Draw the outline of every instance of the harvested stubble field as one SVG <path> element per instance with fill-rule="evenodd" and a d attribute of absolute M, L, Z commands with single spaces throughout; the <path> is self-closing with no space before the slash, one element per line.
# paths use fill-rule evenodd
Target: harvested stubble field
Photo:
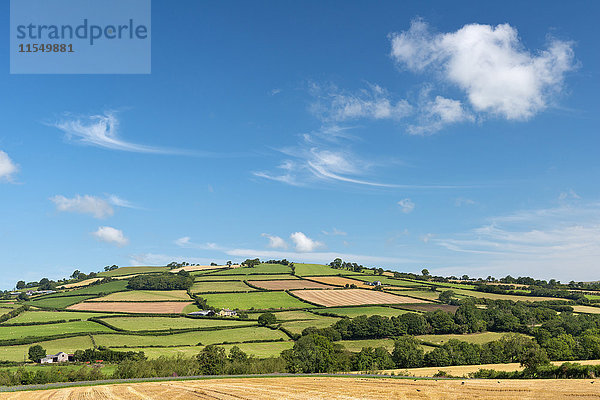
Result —
<path fill-rule="evenodd" d="M 181 313 L 186 306 L 192 304 L 191 302 L 186 302 L 180 301 L 178 302 L 85 302 L 72 305 L 66 308 L 73 310 L 90 311 L 117 312 L 136 313 L 153 313 L 158 314 Z"/>
<path fill-rule="evenodd" d="M 304 300 L 327 307 L 351 305 L 389 304 L 416 303 L 424 303 L 423 300 L 416 299 L 402 296 L 398 296 L 383 292 L 373 291 L 369 291 L 362 289 L 346 289 L 342 290 L 300 290 L 292 292 L 296 295 Z"/>
<path fill-rule="evenodd" d="M 102 279 L 103 278 L 91 278 L 89 279 L 88 279 L 73 283 L 63 285 L 57 287 L 60 289 L 66 289 L 90 285 L 90 284 Z"/>
<path fill-rule="evenodd" d="M 575 312 L 580 313 L 599 314 L 600 314 L 600 307 L 584 306 L 573 306 L 574 313 Z"/>
<path fill-rule="evenodd" d="M 346 284 L 351 285 L 353 284 L 360 288 L 367 289 L 372 289 L 375 287 L 358 280 L 337 276 L 312 276 L 308 279 L 315 281 L 325 284 L 341 287 L 344 287 Z"/>
<path fill-rule="evenodd" d="M 298 279 L 293 279 L 291 280 L 281 280 L 273 281 L 269 280 L 263 281 L 259 281 L 249 280 L 248 282 L 253 285 L 259 287 L 263 289 L 272 290 L 282 290 L 305 289 L 330 289 L 334 287 L 321 283 Z"/>
<path fill-rule="evenodd" d="M 89 302 L 101 302 L 142 301 L 168 301 L 183 300 L 192 301 L 185 290 L 154 291 L 146 290 L 137 290 L 135 291 L 130 291 L 118 292 L 99 298 L 90 299 Z"/>
<path fill-rule="evenodd" d="M 598 398 L 598 381 L 591 385 L 592 380 L 457 380 L 424 380 L 354 377 L 265 377 L 261 378 L 241 378 L 133 383 L 86 387 L 78 387 L 0 394 L 0 399 L 25 400 L 67 399 L 71 400 L 96 399 L 121 399 L 125 400 L 150 399 L 264 399 L 368 399 L 377 400 L 400 399 L 489 399 L 493 400 L 516 399 L 548 399 L 567 398 L 571 399 L 586 398 Z"/>

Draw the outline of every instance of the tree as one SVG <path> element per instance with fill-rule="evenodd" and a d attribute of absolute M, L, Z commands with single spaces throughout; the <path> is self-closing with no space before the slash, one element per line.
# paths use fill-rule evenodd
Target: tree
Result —
<path fill-rule="evenodd" d="M 25 281 L 20 280 L 22 281 L 18 281 L 16 285 L 16 289 L 21 289 L 25 288 L 26 283 L 25 282 Z"/>
<path fill-rule="evenodd" d="M 234 362 L 245 362 L 249 359 L 248 355 L 237 346 L 234 346 L 230 349 L 228 357 L 229 361 Z"/>
<path fill-rule="evenodd" d="M 40 360 L 46 356 L 46 350 L 40 345 L 36 345 L 29 347 L 28 355 L 29 359 L 35 362 L 40 362 Z"/>
<path fill-rule="evenodd" d="M 258 325 L 265 326 L 274 324 L 278 321 L 277 320 L 276 316 L 272 313 L 271 312 L 267 312 L 262 314 L 258 317 Z"/>
<path fill-rule="evenodd" d="M 296 341 L 292 349 L 286 350 L 281 353 L 281 357 L 286 361 L 288 371 L 292 373 L 317 373 L 349 370 L 349 360 L 348 353 L 344 351 L 342 346 L 334 343 L 326 337 L 316 334 L 303 336 Z"/>
<path fill-rule="evenodd" d="M 421 272 L 422 275 L 426 277 L 429 276 L 430 273 L 429 273 L 428 269 L 424 268 Z"/>
<path fill-rule="evenodd" d="M 243 263 L 242 261 L 242 265 L 244 265 L 248 267 L 255 267 L 260 264 L 260 262 L 259 258 L 255 258 L 257 259 L 246 259 Z"/>
<path fill-rule="evenodd" d="M 392 358 L 397 368 L 411 368 L 420 367 L 423 365 L 424 351 L 420 346 L 418 341 L 414 337 L 408 336 L 404 336 L 395 341 Z"/>
<path fill-rule="evenodd" d="M 439 301 L 445 304 L 451 303 L 450 302 L 451 300 L 454 295 L 454 292 L 450 290 L 446 290 L 446 291 L 441 292 L 438 297 Z"/>
<path fill-rule="evenodd" d="M 77 270 L 75 270 L 71 275 L 70 277 L 74 279 L 77 279 L 81 273 L 81 271 Z"/>
<path fill-rule="evenodd" d="M 225 370 L 227 359 L 224 348 L 213 345 L 208 345 L 197 355 L 197 359 L 199 364 L 199 368 L 202 375 L 216 375 L 223 374 Z"/>
<path fill-rule="evenodd" d="M 226 265 L 227 264 L 230 268 L 232 265 L 232 261 L 227 261 Z"/>

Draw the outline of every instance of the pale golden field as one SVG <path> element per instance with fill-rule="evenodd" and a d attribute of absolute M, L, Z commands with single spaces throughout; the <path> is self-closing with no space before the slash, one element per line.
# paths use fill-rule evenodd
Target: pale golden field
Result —
<path fill-rule="evenodd" d="M 184 302 L 180 301 L 178 302 L 84 302 L 72 305 L 66 308 L 73 310 L 95 311 L 116 312 L 143 313 L 181 313 L 186 306 L 192 304 L 192 302 Z"/>
<path fill-rule="evenodd" d="M 69 284 L 62 285 L 57 287 L 59 289 L 66 289 L 84 286 L 86 286 L 97 281 L 103 279 L 101 278 L 91 278 L 89 279 L 88 279 L 73 283 Z"/>
<path fill-rule="evenodd" d="M 373 291 L 369 291 L 362 289 L 348 289 L 344 290 L 299 290 L 292 293 L 302 299 L 313 303 L 328 307 L 351 305 L 382 304 L 420 303 L 425 303 L 425 301 L 413 298 L 403 296 L 399 296 L 383 292 Z"/>
<path fill-rule="evenodd" d="M 380 400 L 403 399 L 463 399 L 467 400 L 486 399 L 494 400 L 517 399 L 521 400 L 538 399 L 600 399 L 599 380 L 424 380 L 373 378 L 323 377 L 276 377 L 274 378 L 250 378 L 218 379 L 119 384 L 99 386 L 66 388 L 49 390 L 8 393 L 0 393 L 0 399 L 31 400 L 67 399 L 71 400 L 104 399 L 138 400 L 167 399 L 172 400 L 195 399 L 313 399 L 342 400 L 365 399 Z"/>
<path fill-rule="evenodd" d="M 164 290 L 166 291 L 157 290 L 153 291 L 149 290 L 137 290 L 135 291 L 131 291 L 115 292 L 103 297 L 90 299 L 88 302 L 110 302 L 137 301 L 141 302 L 150 301 L 163 301 L 186 300 L 191 300 L 186 290 Z"/>
<path fill-rule="evenodd" d="M 251 284 L 258 287 L 269 290 L 280 290 L 303 289 L 330 289 L 334 287 L 321 283 L 311 281 L 302 279 L 292 279 L 290 280 L 279 280 L 247 281 Z"/>

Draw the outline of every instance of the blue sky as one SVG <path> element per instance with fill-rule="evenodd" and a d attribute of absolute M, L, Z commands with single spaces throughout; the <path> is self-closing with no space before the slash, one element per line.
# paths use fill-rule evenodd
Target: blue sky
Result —
<path fill-rule="evenodd" d="M 326 263 L 338 256 L 350 261 L 402 271 L 420 271 L 424 266 L 434 273 L 479 276 L 527 275 L 565 280 L 600 280 L 599 106 L 598 4 L 591 2 L 488 2 L 244 2 L 152 1 L 152 73 L 148 75 L 9 75 L 8 37 L 0 43 L 5 73 L 0 75 L 2 129 L 0 133 L 0 285 L 7 289 L 20 279 L 61 278 L 75 270 L 98 271 L 106 265 L 163 265 L 176 259 L 197 263 L 240 261 L 250 256 Z M 8 6 L 5 2 L 3 23 L 8 26 Z"/>

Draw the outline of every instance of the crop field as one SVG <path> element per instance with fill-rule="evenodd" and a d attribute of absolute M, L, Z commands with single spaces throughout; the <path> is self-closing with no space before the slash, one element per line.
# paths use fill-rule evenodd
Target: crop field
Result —
<path fill-rule="evenodd" d="M 169 270 L 169 267 L 163 266 L 165 267 L 147 266 L 133 266 L 131 267 L 122 267 L 112 271 L 107 271 L 99 273 L 98 272 L 98 276 L 105 277 L 112 277 L 128 275 L 147 273 L 151 273 L 164 272 Z"/>
<path fill-rule="evenodd" d="M 101 317 L 109 314 L 80 312 L 58 311 L 27 311 L 3 323 L 4 324 L 29 323 L 46 322 L 75 319 L 86 320 L 91 317 Z"/>
<path fill-rule="evenodd" d="M 68 292 L 69 295 L 97 295 L 102 293 L 107 294 L 115 292 L 127 290 L 126 287 L 128 283 L 126 280 L 113 280 L 113 281 L 85 287 L 74 289 Z"/>
<path fill-rule="evenodd" d="M 289 340 L 289 337 L 279 330 L 275 330 L 264 327 L 252 326 L 219 330 L 205 331 L 197 331 L 156 336 L 144 335 L 110 334 L 93 334 L 97 346 L 114 347 L 116 351 L 121 346 L 136 347 L 163 346 L 165 347 L 174 346 L 186 346 L 190 345 L 195 346 L 200 343 L 203 345 L 214 344 L 227 342 L 232 343 L 252 341 L 285 340 Z"/>
<path fill-rule="evenodd" d="M 178 301 L 180 302 L 85 302 L 72 305 L 66 308 L 73 310 L 90 311 L 117 312 L 136 313 L 154 313 L 158 314 L 179 313 L 188 305 L 193 304 L 190 302 L 184 302 Z"/>
<path fill-rule="evenodd" d="M 111 331 L 110 329 L 97 323 L 86 321 L 78 321 L 74 322 L 70 322 L 53 324 L 38 325 L 32 328 L 31 326 L 0 326 L 0 340 L 13 339 L 31 337 L 42 337 L 62 334 L 86 332 L 98 332 Z"/>
<path fill-rule="evenodd" d="M 285 322 L 280 324 L 285 328 L 291 332 L 297 334 L 301 334 L 303 330 L 309 327 L 323 328 L 331 326 L 339 320 L 339 318 L 329 317 L 320 317 L 316 319 L 301 321 Z"/>
<path fill-rule="evenodd" d="M 313 307 L 311 304 L 305 303 L 295 298 L 284 292 L 261 292 L 260 291 L 247 293 L 228 293 L 206 294 L 201 296 L 207 300 L 208 305 L 218 308 L 225 308 L 246 310 L 255 309 L 274 309 L 297 308 L 306 308 Z M 317 292 L 315 289 L 310 292 Z"/>
<path fill-rule="evenodd" d="M 252 285 L 259 287 L 263 289 L 272 290 L 281 290 L 304 289 L 330 289 L 334 287 L 321 283 L 300 279 L 294 279 L 292 280 L 279 280 L 273 281 L 269 280 L 265 281 L 261 281 L 249 280 Z"/>
<path fill-rule="evenodd" d="M 265 400 L 279 398 L 292 399 L 344 399 L 348 400 L 361 399 L 377 400 L 400 399 L 455 399 L 460 400 L 485 399 L 494 400 L 517 399 L 528 399 L 553 400 L 558 398 L 587 399 L 597 397 L 597 385 L 590 384 L 591 380 L 499 380 L 421 380 L 384 378 L 342 377 L 254 377 L 247 378 L 213 379 L 116 384 L 84 387 L 73 387 L 52 389 L 43 391 L 31 391 L 0 394 L 0 399 L 23 400 L 46 400 L 55 398 L 74 400 L 101 399 L 121 399 L 125 400 L 170 398 L 175 399 L 190 398 L 191 394 L 198 399 L 223 399 L 236 398 Z"/>
<path fill-rule="evenodd" d="M 308 264 L 294 263 L 296 275 L 301 276 L 308 276 L 331 275 L 348 275 L 361 274 L 347 270 L 343 269 L 335 269 L 328 266 L 316 264 Z"/>
<path fill-rule="evenodd" d="M 79 349 L 83 349 L 92 348 L 93 346 L 92 342 L 89 336 L 76 336 L 76 337 L 56 339 L 54 340 L 46 341 L 35 343 L 41 345 L 45 350 L 46 348 L 48 354 L 55 354 L 60 351 L 71 353 Z M 24 355 L 27 354 L 29 347 L 35 344 L 28 344 L 26 345 L 4 346 L 0 346 L 0 360 L 13 361 L 24 361 Z"/>
<path fill-rule="evenodd" d="M 87 279 L 77 282 L 58 286 L 59 289 L 66 289 L 79 287 L 86 286 L 97 281 L 103 279 L 101 278 L 89 278 L 91 279 Z"/>
<path fill-rule="evenodd" d="M 500 339 L 506 335 L 506 333 L 490 332 L 481 332 L 483 333 L 463 334 L 456 334 L 434 335 L 420 335 L 415 337 L 419 339 L 428 342 L 440 345 L 445 343 L 452 339 L 458 340 L 471 343 L 480 344 L 486 343 Z"/>
<path fill-rule="evenodd" d="M 448 305 L 444 304 L 434 304 L 431 303 L 427 304 L 414 304 L 398 306 L 403 309 L 408 310 L 420 312 L 425 312 L 441 310 L 446 312 L 455 313 L 459 306 Z"/>
<path fill-rule="evenodd" d="M 115 318 L 107 318 L 103 320 L 111 325 L 123 330 L 132 331 L 181 329 L 196 328 L 206 328 L 223 326 L 224 327 L 230 327 L 256 325 L 255 321 L 244 321 L 229 319 L 188 318 L 182 317 L 175 318 L 165 317 L 119 317 Z"/>
<path fill-rule="evenodd" d="M 329 308 L 321 310 L 316 310 L 321 312 L 332 313 L 341 316 L 346 316 L 352 318 L 362 315 L 379 315 L 389 317 L 401 315 L 410 312 L 408 311 L 394 308 L 390 307 L 376 306 L 362 306 L 357 307 Z"/>
<path fill-rule="evenodd" d="M 195 282 L 222 281 L 231 281 L 238 280 L 236 281 L 253 280 L 283 280 L 300 279 L 292 275 L 280 274 L 275 274 L 269 275 L 269 274 L 235 275 L 220 275 L 213 274 L 209 275 L 202 275 L 196 276 Z"/>
<path fill-rule="evenodd" d="M 555 301 L 560 299 L 549 297 L 524 296 L 520 295 L 511 295 L 488 293 L 472 290 L 453 289 L 456 294 L 475 297 L 482 298 L 486 298 L 494 300 L 501 300 L 524 301 L 534 302 L 539 301 Z"/>
<path fill-rule="evenodd" d="M 176 301 L 183 300 L 190 301 L 191 299 L 185 290 L 155 291 L 140 290 L 138 291 L 132 291 L 116 292 L 100 298 L 95 298 L 88 301 L 100 302 L 143 301 Z"/>
<path fill-rule="evenodd" d="M 583 306 L 577 305 L 576 306 L 572 306 L 574 311 L 575 312 L 580 313 L 599 314 L 600 314 L 600 307 Z"/>
<path fill-rule="evenodd" d="M 375 286 L 368 285 L 361 281 L 355 279 L 338 276 L 310 276 L 309 279 L 315 281 L 326 284 L 340 287 L 344 287 L 346 284 L 349 285 L 355 284 L 358 288 L 369 289 L 373 289 Z"/>
<path fill-rule="evenodd" d="M 267 264 L 263 263 L 258 265 L 255 267 L 242 267 L 233 269 L 229 269 L 217 272 L 213 274 L 213 276 L 222 275 L 244 275 L 267 274 L 291 274 L 291 267 L 278 264 Z"/>
<path fill-rule="evenodd" d="M 230 292 L 249 291 L 253 291 L 257 289 L 255 289 L 247 285 L 242 281 L 215 281 L 211 282 L 201 281 L 196 281 L 190 289 L 192 293 L 199 293 L 222 292 Z"/>
<path fill-rule="evenodd" d="M 412 303 L 419 303 L 424 301 L 407 297 L 393 295 L 388 293 L 375 291 L 369 291 L 362 289 L 346 289 L 342 290 L 304 290 L 294 291 L 295 295 L 307 301 L 324 306 L 329 307 L 351 305 L 391 304 Z"/>
<path fill-rule="evenodd" d="M 28 304 L 32 306 L 52 308 L 65 308 L 69 306 L 83 301 L 94 297 L 90 295 L 84 296 L 53 296 L 51 297 L 45 297 L 28 302 Z"/>

